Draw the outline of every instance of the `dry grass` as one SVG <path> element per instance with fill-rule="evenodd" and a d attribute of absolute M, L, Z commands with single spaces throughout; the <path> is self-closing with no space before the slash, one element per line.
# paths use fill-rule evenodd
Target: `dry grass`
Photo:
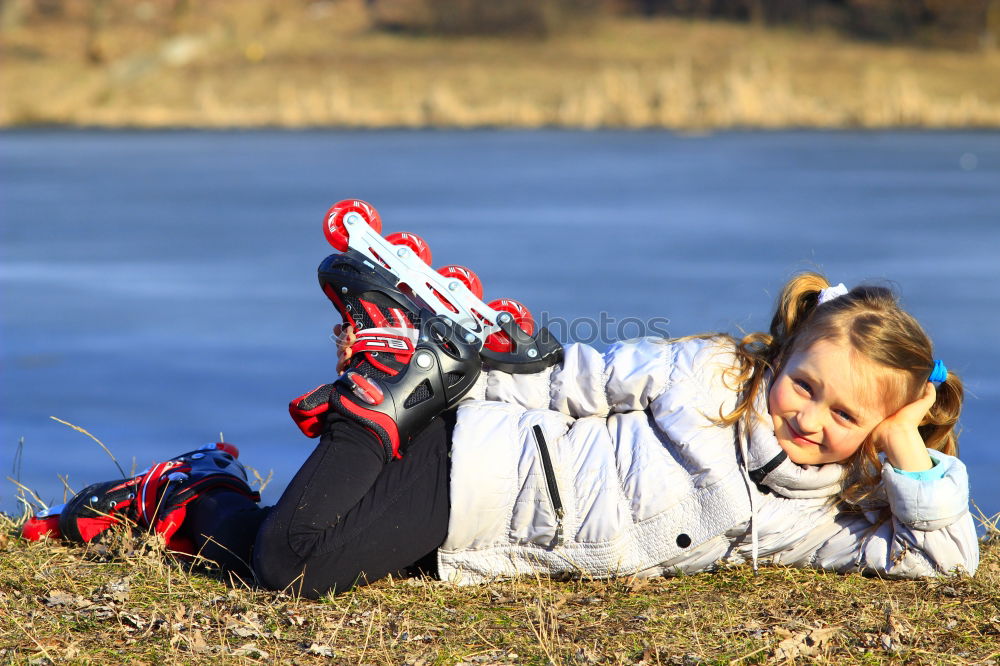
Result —
<path fill-rule="evenodd" d="M 957 52 L 857 43 L 831 34 L 759 29 L 751 26 L 688 21 L 606 18 L 585 31 L 570 32 L 544 40 L 485 38 L 434 38 L 373 32 L 359 0 L 341 0 L 308 5 L 261 3 L 200 3 L 177 32 L 170 32 L 156 19 L 122 14 L 99 42 L 104 63 L 91 65 L 83 56 L 89 47 L 85 20 L 71 16 L 28 24 L 4 36 L 0 74 L 0 125 L 59 123 L 117 126 L 225 126 L 454 127 L 511 126 L 719 128 L 723 127 L 1000 127 L 1000 51 Z"/>
<path fill-rule="evenodd" d="M 554 582 L 550 580 L 526 580 L 463 588 L 424 579 L 388 580 L 319 602 L 225 584 L 218 575 L 164 558 L 159 544 L 119 534 L 103 546 L 85 548 L 48 542 L 28 543 L 16 538 L 12 520 L 0 518 L 0 661 L 8 663 L 301 663 L 480 664 L 529 663 L 687 664 L 740 662 L 997 664 L 1000 657 L 1000 538 L 983 544 L 983 563 L 975 578 L 911 581 L 894 581 L 795 569 L 764 569 L 755 577 L 747 567 L 673 579 Z"/>

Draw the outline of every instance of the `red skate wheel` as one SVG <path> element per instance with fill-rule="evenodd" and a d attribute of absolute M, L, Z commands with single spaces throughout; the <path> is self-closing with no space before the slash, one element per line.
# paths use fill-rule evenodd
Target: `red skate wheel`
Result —
<path fill-rule="evenodd" d="M 437 269 L 437 272 L 445 277 L 457 279 L 462 283 L 474 294 L 477 299 L 482 299 L 483 295 L 483 287 L 480 279 L 474 272 L 466 267 L 458 265 L 448 265 Z"/>
<path fill-rule="evenodd" d="M 486 304 L 493 310 L 510 313 L 514 318 L 515 323 L 526 333 L 530 336 L 534 331 L 534 321 L 531 314 L 523 304 L 510 299 L 498 299 Z M 489 335 L 485 341 L 484 346 L 492 351 L 499 352 L 507 352 L 511 350 L 512 342 L 507 334 L 501 331 Z"/>
<path fill-rule="evenodd" d="M 351 199 L 337 202 L 327 211 L 324 220 L 324 232 L 327 240 L 334 248 L 342 252 L 346 251 L 348 247 L 348 237 L 344 221 L 345 216 L 351 213 L 357 213 L 377 233 L 381 233 L 382 223 L 377 210 L 370 204 L 364 201 Z"/>
<path fill-rule="evenodd" d="M 409 247 L 423 262 L 429 265 L 431 262 L 431 251 L 428 244 L 420 237 L 414 234 L 406 232 L 396 232 L 385 236 L 385 240 L 394 245 Z"/>

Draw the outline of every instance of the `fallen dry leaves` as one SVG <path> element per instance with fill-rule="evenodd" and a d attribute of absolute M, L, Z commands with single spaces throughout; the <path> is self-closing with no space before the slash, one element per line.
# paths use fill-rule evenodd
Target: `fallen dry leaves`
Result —
<path fill-rule="evenodd" d="M 773 651 L 771 657 L 778 661 L 793 661 L 799 658 L 810 658 L 817 657 L 824 653 L 828 643 L 841 632 L 841 627 L 819 627 L 796 633 L 793 633 L 780 627 L 775 629 L 775 634 L 782 638 Z"/>

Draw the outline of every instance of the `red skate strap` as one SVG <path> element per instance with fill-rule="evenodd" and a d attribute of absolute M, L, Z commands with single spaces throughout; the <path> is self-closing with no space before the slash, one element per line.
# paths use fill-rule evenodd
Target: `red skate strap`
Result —
<path fill-rule="evenodd" d="M 358 333 L 356 341 L 351 347 L 352 354 L 364 352 L 388 352 L 396 354 L 398 360 L 403 363 L 407 363 L 414 350 L 414 345 L 409 337 L 401 335 L 378 331 L 365 330 Z"/>
<path fill-rule="evenodd" d="M 289 407 L 290 416 L 306 437 L 314 438 L 322 434 L 324 416 L 329 408 L 329 401 L 332 389 L 332 384 L 325 384 L 302 395 L 290 402 Z"/>
<path fill-rule="evenodd" d="M 194 542 L 191 538 L 182 534 L 178 533 L 173 535 L 171 539 L 167 540 L 166 547 L 173 555 L 179 559 L 187 561 L 197 554 Z"/>
<path fill-rule="evenodd" d="M 415 329 L 415 327 L 407 316 L 405 312 L 397 308 L 390 308 L 389 310 L 394 319 L 395 327 Z"/>
<path fill-rule="evenodd" d="M 177 507 L 167 513 L 152 526 L 155 533 L 163 535 L 165 541 L 170 548 L 171 541 L 175 534 L 182 524 L 186 516 L 186 504 Z M 170 549 L 177 550 L 175 547 Z"/>
<path fill-rule="evenodd" d="M 401 458 L 399 451 L 400 443 L 398 430 L 395 422 L 388 415 L 374 411 L 353 403 L 340 394 L 338 398 L 339 405 L 345 410 L 356 417 L 360 424 L 374 433 L 393 458 Z"/>
<path fill-rule="evenodd" d="M 358 299 L 360 303 L 371 319 L 372 322 L 375 327 L 387 327 L 389 323 L 379 309 L 378 306 L 368 301 Z"/>
<path fill-rule="evenodd" d="M 378 385 L 362 375 L 353 371 L 349 371 L 345 376 L 351 385 L 352 391 L 358 398 L 371 405 L 380 405 L 384 400 L 384 393 Z"/>
<path fill-rule="evenodd" d="M 82 517 L 77 519 L 76 524 L 81 538 L 83 542 L 88 543 L 111 526 L 119 523 L 120 521 L 109 515 L 100 515 L 92 517 Z"/>
<path fill-rule="evenodd" d="M 322 415 L 305 417 L 298 417 L 292 411 L 292 417 L 296 424 L 304 435 L 309 438 L 314 438 L 318 437 L 322 434 L 323 424 Z M 323 414 L 328 410 L 324 409 Z"/>
<path fill-rule="evenodd" d="M 140 524 L 147 525 L 152 525 L 155 521 L 160 508 L 161 492 L 164 485 L 169 482 L 168 476 L 170 472 L 186 465 L 179 461 L 167 461 L 156 464 L 144 475 L 140 483 L 137 500 L 138 515 Z"/>

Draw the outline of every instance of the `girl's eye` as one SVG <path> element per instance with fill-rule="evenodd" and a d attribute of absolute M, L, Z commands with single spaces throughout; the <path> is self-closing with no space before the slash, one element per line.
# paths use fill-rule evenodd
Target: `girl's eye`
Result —
<path fill-rule="evenodd" d="M 811 388 L 809 384 L 803 380 L 799 379 L 793 379 L 794 385 L 803 390 L 810 395 L 812 393 Z"/>
<path fill-rule="evenodd" d="M 837 409 L 839 410 L 834 410 L 835 414 L 842 419 L 850 423 L 855 423 L 854 417 L 849 413 L 843 410 Z"/>

